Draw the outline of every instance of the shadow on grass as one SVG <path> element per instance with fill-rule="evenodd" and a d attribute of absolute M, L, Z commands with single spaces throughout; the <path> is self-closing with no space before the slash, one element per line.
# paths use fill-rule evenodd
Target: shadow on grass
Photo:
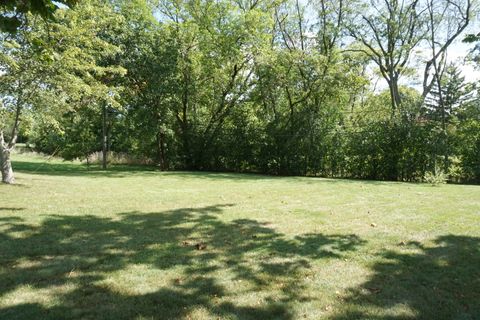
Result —
<path fill-rule="evenodd" d="M 303 234 L 290 238 L 272 228 L 269 224 L 249 219 L 222 221 L 218 216 L 229 204 L 199 208 L 187 208 L 155 213 L 130 212 L 119 214 L 114 219 L 94 216 L 49 216 L 39 225 L 30 225 L 17 216 L 1 218 L 0 226 L 0 300 L 17 295 L 16 291 L 30 288 L 39 301 L 46 291 L 57 303 L 45 305 L 25 298 L 19 292 L 21 304 L 0 307 L 0 319 L 172 319 L 193 318 L 192 314 L 200 309 L 210 318 L 263 319 L 295 319 L 301 316 L 294 311 L 294 303 L 318 299 L 308 286 L 308 275 L 316 260 L 343 259 L 348 253 L 359 249 L 366 242 L 354 235 Z M 432 245 L 427 247 L 419 243 L 409 243 L 394 251 L 388 250 L 375 257 L 371 266 L 372 275 L 366 282 L 348 292 L 332 319 L 340 320 L 353 319 L 478 319 L 480 312 L 480 237 L 447 235 L 436 238 Z M 108 285 L 118 272 L 127 272 L 117 285 L 137 287 L 150 286 L 146 292 L 122 291 Z M 135 271 L 127 271 L 133 266 L 146 266 L 148 270 L 162 272 L 156 277 L 144 278 Z M 254 297 L 257 303 L 239 300 L 240 295 Z"/>
<path fill-rule="evenodd" d="M 373 275 L 360 287 L 351 290 L 345 300 L 342 310 L 334 319 L 338 320 L 357 319 L 387 319 L 391 320 L 408 319 L 434 319 L 439 320 L 446 319 L 480 319 L 480 238 L 464 236 L 448 235 L 438 237 L 434 242 L 434 246 L 426 247 L 419 243 L 408 243 L 402 251 L 406 252 L 387 251 L 382 254 L 378 262 L 372 266 Z"/>
<path fill-rule="evenodd" d="M 153 172 L 157 169 L 154 166 L 114 165 L 109 166 L 108 170 L 102 170 L 99 165 L 92 165 L 88 166 L 83 164 L 68 162 L 60 162 L 55 162 L 13 161 L 12 165 L 15 171 L 32 174 L 58 176 L 86 176 L 93 177 L 97 176 L 102 177 L 125 177 L 141 173 L 149 173 Z"/>
<path fill-rule="evenodd" d="M 58 162 L 58 159 L 53 162 L 18 161 L 13 161 L 13 166 L 15 171 L 32 174 L 56 176 L 67 176 L 76 177 L 80 176 L 97 177 L 109 177 L 122 178 L 131 176 L 148 175 L 158 171 L 158 167 L 146 165 L 110 165 L 107 170 L 102 170 L 99 165 L 88 165 L 70 162 Z M 196 179 L 200 179 L 214 181 L 225 180 L 241 182 L 261 181 L 270 180 L 277 180 L 287 179 L 290 183 L 298 181 L 304 184 L 314 184 L 323 183 L 332 184 L 336 183 L 366 185 L 392 185 L 396 187 L 400 184 L 406 185 L 406 182 L 396 182 L 350 179 L 338 179 L 314 177 L 292 176 L 278 176 L 255 173 L 214 172 L 207 171 L 167 171 L 160 173 L 164 176 L 187 180 Z"/>
<path fill-rule="evenodd" d="M 25 303 L 0 308 L 0 319 L 178 319 L 192 317 L 191 313 L 201 309 L 211 318 L 268 319 L 294 319 L 299 316 L 293 313 L 292 303 L 314 299 L 305 292 L 305 276 L 316 259 L 341 259 L 347 252 L 356 250 L 365 242 L 354 235 L 305 234 L 290 238 L 259 221 L 246 219 L 223 222 L 218 216 L 228 204 L 194 209 L 188 208 L 156 213 L 131 212 L 119 214 L 114 218 L 103 218 L 95 216 L 49 216 L 39 225 L 32 226 L 17 217 L 0 221 L 0 298 L 15 295 L 17 290 L 28 288 L 41 300 L 41 295 L 49 292 L 57 303 L 46 305 L 30 300 Z M 117 290 L 102 281 L 111 280 L 115 273 L 138 265 L 161 272 L 161 276 L 138 283 L 143 275 L 133 272 L 122 286 L 148 285 L 154 288 L 144 293 Z M 241 295 L 256 296 L 255 303 L 251 301 L 238 302 L 237 297 Z M 69 289 L 60 290 L 63 285 Z"/>
<path fill-rule="evenodd" d="M 15 171 L 32 174 L 58 176 L 74 176 L 105 177 L 115 177 L 119 178 L 142 174 L 149 174 L 153 172 L 158 172 L 158 168 L 154 166 L 144 165 L 109 165 L 108 170 L 102 170 L 99 165 L 92 165 L 88 166 L 84 164 L 69 162 L 60 162 L 56 160 L 53 162 L 41 162 L 17 160 L 12 162 Z M 229 173 L 202 171 L 166 171 L 161 174 L 167 176 L 174 176 L 175 178 L 188 180 L 193 179 L 223 180 L 242 181 L 247 181 L 267 179 L 280 179 L 286 177 L 272 176 L 251 173 Z M 296 177 L 288 177 L 291 179 Z"/>

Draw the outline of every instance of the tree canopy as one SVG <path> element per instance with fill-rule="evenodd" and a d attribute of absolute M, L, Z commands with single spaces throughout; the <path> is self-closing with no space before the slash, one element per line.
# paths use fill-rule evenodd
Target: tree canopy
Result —
<path fill-rule="evenodd" d="M 53 19 L 55 11 L 59 8 L 59 5 L 69 6 L 70 7 L 79 1 L 77 0 L 2 0 L 0 2 L 0 8 L 2 12 L 0 15 L 0 30 L 8 32 L 16 32 L 19 27 L 24 23 L 25 18 L 29 13 L 40 16 L 47 19 Z"/>
<path fill-rule="evenodd" d="M 470 0 L 440 1 L 434 7 L 432 1 L 404 1 L 320 0 L 306 3 L 294 0 L 178 0 L 85 0 L 54 2 L 2 1 L 3 19 L 20 19 L 4 29 L 0 51 L 0 107 L 3 150 L 11 150 L 17 140 L 27 142 L 38 151 L 91 162 L 102 149 L 104 160 L 109 154 L 125 161 L 156 165 L 160 169 L 218 170 L 280 174 L 418 181 L 423 179 L 426 173 L 441 170 L 453 181 L 479 181 L 479 97 L 476 85 L 466 83 L 455 66 L 448 63 L 447 53 L 452 44 L 462 38 L 474 15 L 474 7 Z"/>

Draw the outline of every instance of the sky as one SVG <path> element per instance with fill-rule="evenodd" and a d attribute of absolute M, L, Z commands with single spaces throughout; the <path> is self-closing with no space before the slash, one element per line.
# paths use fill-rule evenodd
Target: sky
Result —
<path fill-rule="evenodd" d="M 462 40 L 465 35 L 461 35 L 447 50 L 447 63 L 454 63 L 459 67 L 466 82 L 473 82 L 480 81 L 480 68 L 473 63 L 467 58 L 472 49 L 475 47 L 475 43 L 463 43 Z M 421 49 L 419 53 L 412 55 L 410 66 L 417 70 L 417 75 L 414 77 L 408 77 L 404 76 L 400 83 L 414 88 L 421 92 L 422 90 L 422 80 L 423 82 L 425 63 L 423 62 L 430 55 L 429 51 L 425 50 L 425 54 L 422 58 Z M 377 93 L 388 88 L 386 81 L 382 78 L 376 79 L 375 76 L 371 76 L 372 85 Z"/>
<path fill-rule="evenodd" d="M 480 81 L 480 66 L 468 60 L 468 56 L 475 47 L 476 43 L 465 43 L 462 41 L 466 35 L 471 33 L 476 34 L 480 31 L 480 20 L 477 16 L 470 25 L 450 46 L 447 51 L 447 63 L 454 63 L 459 67 L 466 82 L 475 82 Z M 413 77 L 404 77 L 400 82 L 401 84 L 410 86 L 422 92 L 422 83 L 424 74 L 425 63 L 421 63 L 424 61 L 431 55 L 430 49 L 423 49 L 418 49 L 416 54 L 413 54 L 410 59 L 410 66 L 417 70 L 417 76 Z M 376 78 L 375 76 L 371 76 L 372 88 L 377 92 L 384 90 L 388 88 L 386 81 L 382 78 Z M 424 55 L 421 54 L 423 50 Z"/>
<path fill-rule="evenodd" d="M 457 62 L 459 65 L 462 72 L 466 79 L 466 81 L 471 82 L 480 80 L 480 70 L 477 68 L 475 68 L 475 65 L 471 63 L 465 62 L 465 58 L 468 53 L 474 48 L 475 44 L 469 44 L 458 42 L 452 45 L 448 53 L 448 60 L 452 62 Z"/>
<path fill-rule="evenodd" d="M 475 44 L 462 42 L 466 34 L 477 34 L 480 30 L 480 9 L 476 16 L 472 17 L 469 25 L 465 31 L 457 38 L 455 42 L 451 44 L 447 51 L 447 63 L 454 62 L 461 70 L 466 82 L 471 82 L 480 81 L 480 68 L 476 67 L 474 63 L 468 61 L 467 57 L 471 51 L 475 46 Z M 431 50 L 418 48 L 417 51 L 418 53 L 411 56 L 409 66 L 417 69 L 417 75 L 410 77 L 404 77 L 400 82 L 405 85 L 411 86 L 422 92 L 422 84 L 424 73 L 425 63 L 421 63 L 431 56 Z M 372 71 L 370 77 L 372 85 L 372 89 L 377 92 L 389 88 L 386 82 L 382 77 L 373 74 L 379 74 L 375 71 L 375 66 L 372 65 Z M 306 10 L 306 24 L 315 20 L 315 12 L 312 8 L 312 0 L 299 0 L 301 5 L 304 5 Z M 423 58 L 421 53 L 423 51 Z"/>
<path fill-rule="evenodd" d="M 457 64 L 461 70 L 467 82 L 474 82 L 480 80 L 480 69 L 476 67 L 473 63 L 469 62 L 466 58 L 470 51 L 474 48 L 475 44 L 468 44 L 461 41 L 465 35 L 461 35 L 458 40 L 453 43 L 448 50 L 447 59 L 448 62 L 453 62 Z M 478 17 L 476 17 L 465 32 L 464 34 L 473 33 L 477 33 L 480 29 L 480 25 Z M 384 83 L 383 79 L 379 79 L 374 81 L 377 90 L 382 90 L 388 86 Z M 418 79 L 423 79 L 423 70 L 424 66 L 421 64 L 417 64 L 418 68 Z M 413 86 L 418 89 L 422 88 L 420 83 L 413 83 Z M 300 0 L 300 3 L 308 6 L 309 0 Z M 405 84 L 409 84 L 412 85 L 412 79 L 404 79 Z M 65 6 L 54 1 L 57 6 L 63 7 Z M 413 60 L 418 60 L 414 55 Z M 309 14 L 307 12 L 307 19 L 309 18 Z"/>

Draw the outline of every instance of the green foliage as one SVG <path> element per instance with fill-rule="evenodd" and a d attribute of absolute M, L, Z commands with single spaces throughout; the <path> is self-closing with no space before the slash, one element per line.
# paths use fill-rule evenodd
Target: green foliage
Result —
<path fill-rule="evenodd" d="M 462 165 L 462 160 L 457 156 L 450 158 L 450 164 L 448 174 L 448 180 L 451 181 L 456 182 L 460 182 L 464 179 L 465 175 Z"/>
<path fill-rule="evenodd" d="M 395 85 L 393 96 L 391 90 L 374 93 L 368 75 L 370 57 L 365 55 L 365 44 L 347 42 L 344 34 L 358 23 L 357 16 L 365 7 L 362 1 L 322 1 L 320 6 L 308 3 L 266 0 L 250 2 L 225 0 L 207 1 L 85 0 L 72 7 L 56 9 L 50 22 L 33 18 L 15 34 L 3 34 L 0 57 L 3 72 L 0 87 L 5 130 L 7 138 L 15 121 L 16 108 L 20 106 L 23 124 L 19 126 L 21 133 L 41 151 L 50 154 L 55 152 L 66 159 L 83 158 L 102 149 L 102 109 L 108 108 L 106 126 L 108 150 L 154 163 L 162 170 L 183 169 L 258 172 L 280 175 L 304 175 L 409 181 L 421 181 L 427 172 L 433 171 L 442 155 L 444 172 L 454 172 L 455 181 L 476 180 L 476 102 L 478 94 L 473 85 L 467 84 L 455 66 L 447 66 L 439 87 L 435 85 L 427 99 L 413 88 Z M 420 29 L 402 46 L 403 27 L 391 16 L 386 22 L 371 16 L 378 30 L 395 27 L 393 54 L 399 62 L 392 77 L 414 76 L 407 64 L 402 64 L 423 34 Z M 363 25 L 358 36 L 370 37 Z M 397 6 L 394 14 L 410 15 Z M 440 93 L 444 97 L 443 106 L 438 105 Z M 411 21 L 423 27 L 423 21 Z"/>
<path fill-rule="evenodd" d="M 460 148 L 459 154 L 462 160 L 462 165 L 463 169 L 466 173 L 468 178 L 479 183 L 480 179 L 480 120 L 471 119 L 463 123 L 459 131 Z"/>
<path fill-rule="evenodd" d="M 436 167 L 435 168 L 434 172 L 430 171 L 426 172 L 424 177 L 423 180 L 424 182 L 432 185 L 436 185 L 445 184 L 447 181 L 447 176 L 440 168 Z"/>
<path fill-rule="evenodd" d="M 126 71 L 113 60 L 122 50 L 110 40 L 118 30 L 118 25 L 123 23 L 123 17 L 117 14 L 111 6 L 101 1 L 82 1 L 73 9 L 59 9 L 55 11 L 55 20 L 47 24 L 42 21 L 31 23 L 29 27 L 20 30 L 13 36 L 5 36 L 7 40 L 1 47 L 3 73 L 1 77 L 3 81 L 0 87 L 3 103 L 10 119 L 21 119 L 24 135 L 27 114 L 33 114 L 34 124 L 30 137 L 38 151 L 61 154 L 68 159 L 85 156 L 98 149 L 99 134 L 97 118 L 103 105 L 108 104 L 111 109 L 122 109 L 118 101 L 121 88 L 118 80 L 124 76 Z"/>
<path fill-rule="evenodd" d="M 464 37 L 463 42 L 470 43 L 476 42 L 480 41 L 480 33 L 478 34 L 468 34 Z"/>
<path fill-rule="evenodd" d="M 478 210 L 480 199 L 479 186 L 447 185 L 436 188 L 423 184 L 294 177 L 274 177 L 262 175 L 196 172 L 155 172 L 152 167 L 114 166 L 103 172 L 99 166 L 23 154 L 14 154 L 13 160 L 22 184 L 18 187 L 0 186 L 2 237 L 0 244 L 0 269 L 1 317 L 8 319 L 144 319 L 188 319 L 201 320 L 234 319 L 288 320 L 301 319 L 433 319 L 438 320 L 475 319 L 480 312 L 478 284 L 480 235 Z"/>
<path fill-rule="evenodd" d="M 442 118 L 442 112 L 445 112 L 445 121 L 448 122 L 452 121 L 456 111 L 461 106 L 466 104 L 472 97 L 474 86 L 465 82 L 465 77 L 461 75 L 461 71 L 458 66 L 452 63 L 446 67 L 441 81 L 441 88 L 435 85 L 426 101 L 425 105 L 427 116 L 434 121 L 441 122 Z M 441 96 L 441 102 L 440 99 L 440 94 Z"/>
<path fill-rule="evenodd" d="M 58 4 L 62 4 L 71 7 L 76 4 L 79 0 L 2 0 L 0 3 L 0 31 L 3 31 L 11 33 L 15 32 L 25 23 L 26 17 L 29 13 L 40 16 L 46 19 L 54 19 L 54 13 L 58 8 Z"/>

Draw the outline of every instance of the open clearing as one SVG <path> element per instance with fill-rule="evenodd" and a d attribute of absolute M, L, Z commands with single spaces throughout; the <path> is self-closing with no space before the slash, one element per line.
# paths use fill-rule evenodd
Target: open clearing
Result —
<path fill-rule="evenodd" d="M 77 164 L 17 153 L 13 167 L 17 170 L 17 186 L 0 185 L 0 319 L 399 319 L 480 319 L 480 186 L 434 185 L 232 174 L 142 171 L 119 167 L 103 172 Z"/>

